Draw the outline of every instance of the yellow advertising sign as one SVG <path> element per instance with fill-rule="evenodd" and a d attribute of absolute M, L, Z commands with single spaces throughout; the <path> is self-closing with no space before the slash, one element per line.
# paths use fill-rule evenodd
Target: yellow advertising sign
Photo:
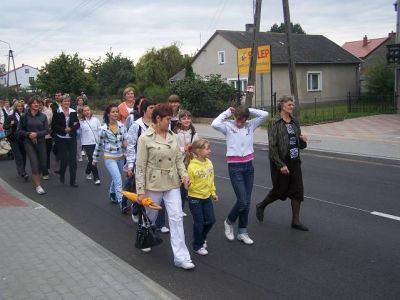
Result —
<path fill-rule="evenodd" d="M 270 50 L 270 46 L 268 45 L 258 46 L 257 64 L 256 67 L 256 73 L 268 73 L 271 71 Z M 251 48 L 242 48 L 238 50 L 238 70 L 239 74 L 249 74 L 249 69 L 251 58 Z"/>

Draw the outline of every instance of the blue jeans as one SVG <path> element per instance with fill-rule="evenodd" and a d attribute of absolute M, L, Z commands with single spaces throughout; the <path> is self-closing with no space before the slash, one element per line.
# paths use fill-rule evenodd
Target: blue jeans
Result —
<path fill-rule="evenodd" d="M 157 218 L 155 222 L 156 228 L 159 229 L 160 229 L 165 226 L 165 217 L 166 211 L 164 201 L 162 198 L 160 205 L 162 208 L 162 210 L 158 212 Z"/>
<path fill-rule="evenodd" d="M 130 177 L 127 176 L 125 180 L 124 187 L 124 191 L 126 191 L 136 193 L 136 186 L 135 175 L 134 175 Z M 138 215 L 140 207 L 140 206 L 136 201 L 131 204 L 131 211 L 132 215 Z M 122 200 L 124 203 L 128 203 L 128 200 L 124 195 Z"/>
<path fill-rule="evenodd" d="M 193 239 L 192 248 L 196 251 L 203 247 L 205 241 L 208 233 L 211 229 L 216 220 L 215 218 L 212 200 L 211 198 L 205 199 L 200 199 L 196 198 L 188 197 L 188 201 L 190 210 L 193 218 Z"/>
<path fill-rule="evenodd" d="M 184 186 L 183 183 L 180 188 L 181 195 L 182 201 L 182 210 L 184 210 L 185 203 L 188 199 L 188 192 Z"/>
<path fill-rule="evenodd" d="M 237 218 L 239 220 L 238 229 L 239 233 L 247 233 L 248 217 L 250 206 L 251 197 L 252 189 L 254 178 L 254 169 L 251 160 L 250 162 L 240 163 L 229 163 L 228 166 L 229 174 L 232 185 L 237 198 L 236 202 L 228 216 L 227 219 L 231 224 L 235 222 Z"/>
<path fill-rule="evenodd" d="M 110 194 L 115 193 L 115 198 L 121 205 L 122 201 L 122 179 L 121 174 L 123 170 L 124 160 L 119 160 L 105 159 L 104 162 L 107 169 L 112 179 L 111 182 L 109 192 Z"/>

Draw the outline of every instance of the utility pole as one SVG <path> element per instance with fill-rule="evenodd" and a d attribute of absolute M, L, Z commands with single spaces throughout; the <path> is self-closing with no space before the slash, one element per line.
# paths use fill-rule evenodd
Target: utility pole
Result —
<path fill-rule="evenodd" d="M 400 113 L 400 68 L 398 64 L 397 64 L 395 68 L 395 95 L 396 99 L 395 99 L 397 107 L 397 112 Z M 400 8 L 400 0 L 397 0 L 395 4 L 395 8 L 397 13 L 396 22 L 396 34 L 395 43 L 398 44 L 400 43 L 400 12 L 399 14 Z"/>
<path fill-rule="evenodd" d="M 289 5 L 288 0 L 282 0 L 283 6 L 284 19 L 285 27 L 287 42 L 287 50 L 289 59 L 288 63 L 289 67 L 289 74 L 291 94 L 295 97 L 295 107 L 296 107 L 294 112 L 295 116 L 299 116 L 299 104 L 297 84 L 296 68 L 295 65 L 293 48 L 292 43 L 292 29 L 291 25 L 290 16 Z"/>
<path fill-rule="evenodd" d="M 7 79 L 7 88 L 9 88 L 9 83 L 10 65 L 10 60 L 12 59 L 14 70 L 15 80 L 17 89 L 18 91 L 18 84 L 17 75 L 15 69 L 15 64 L 13 52 L 9 43 L 5 41 L 1 40 L 0 41 L 1 42 L 7 44 L 9 46 L 8 61 Z"/>
<path fill-rule="evenodd" d="M 258 51 L 258 35 L 260 28 L 260 22 L 261 8 L 262 0 L 256 0 L 256 7 L 254 17 L 254 24 L 252 44 L 251 51 L 251 59 L 250 63 L 248 81 L 248 85 L 245 102 L 246 106 L 251 106 L 253 97 L 255 91 L 256 71 L 256 66 Z"/>
<path fill-rule="evenodd" d="M 9 83 L 10 67 L 10 60 L 12 60 L 14 73 L 15 77 L 16 88 L 18 91 L 18 83 L 16 71 L 14 57 L 13 52 L 10 48 L 8 58 L 8 65 L 7 82 L 7 88 L 9 88 Z"/>

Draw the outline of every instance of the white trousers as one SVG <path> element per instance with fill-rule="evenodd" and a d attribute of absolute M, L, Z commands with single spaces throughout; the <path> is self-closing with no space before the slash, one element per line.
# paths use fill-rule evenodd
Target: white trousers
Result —
<path fill-rule="evenodd" d="M 158 192 L 146 190 L 146 196 L 150 197 L 156 204 L 160 204 L 163 198 L 165 206 L 168 216 L 168 220 L 170 231 L 170 240 L 172 249 L 174 256 L 174 263 L 177 264 L 187 261 L 191 262 L 191 258 L 188 250 L 185 243 L 185 237 L 184 233 L 183 222 L 181 198 L 180 189 L 176 188 L 168 191 L 162 192 Z M 157 218 L 158 210 L 146 208 L 146 212 L 148 215 L 152 223 L 154 224 Z"/>

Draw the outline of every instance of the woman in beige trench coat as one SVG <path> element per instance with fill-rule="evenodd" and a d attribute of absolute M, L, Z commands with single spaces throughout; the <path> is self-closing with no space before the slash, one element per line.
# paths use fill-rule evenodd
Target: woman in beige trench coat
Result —
<path fill-rule="evenodd" d="M 152 115 L 152 124 L 147 131 L 140 136 L 137 147 L 136 174 L 136 189 L 140 201 L 146 197 L 152 198 L 155 203 L 159 204 L 163 198 L 168 216 L 168 220 L 170 228 L 170 239 L 174 257 L 174 262 L 175 266 L 185 269 L 193 269 L 194 265 L 191 260 L 190 255 L 185 243 L 180 189 L 181 181 L 186 187 L 189 183 L 189 178 L 182 159 L 176 137 L 173 132 L 169 130 L 169 126 L 172 114 L 172 108 L 167 104 L 158 104 L 154 109 Z M 157 217 L 158 211 L 148 208 L 147 213 L 151 221 L 154 223 Z M 148 248 L 142 250 L 147 251 L 152 250 Z"/>

